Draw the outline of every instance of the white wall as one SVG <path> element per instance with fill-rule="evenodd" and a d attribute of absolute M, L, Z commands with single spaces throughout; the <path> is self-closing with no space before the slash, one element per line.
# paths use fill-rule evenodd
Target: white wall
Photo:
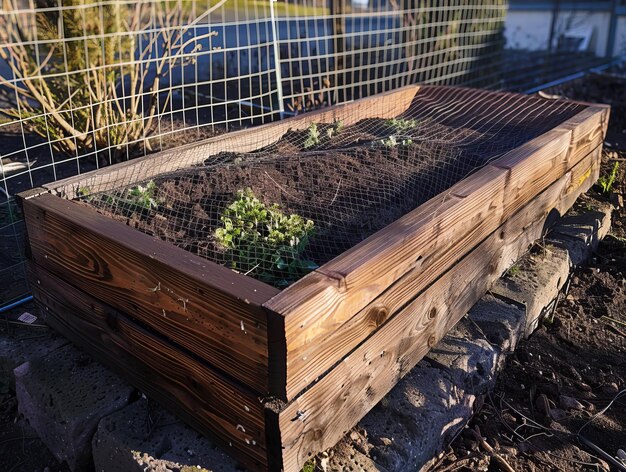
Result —
<path fill-rule="evenodd" d="M 510 48 L 532 50 L 547 50 L 553 13 L 548 10 L 541 11 L 525 10 L 508 10 L 505 22 L 505 30 L 506 46 Z M 555 22 L 554 44 L 555 46 L 560 35 L 567 30 L 587 26 L 592 26 L 592 35 L 589 50 L 600 56 L 605 56 L 607 49 L 610 20 L 611 16 L 609 12 L 573 11 L 560 11 Z"/>
<path fill-rule="evenodd" d="M 505 31 L 506 47 L 515 49 L 534 50 L 546 50 L 548 45 L 552 15 L 551 11 L 532 11 L 508 10 L 505 20 Z"/>
<path fill-rule="evenodd" d="M 560 35 L 568 30 L 591 26 L 592 28 L 592 35 L 589 50 L 593 52 L 598 56 L 606 56 L 611 16 L 610 12 L 563 11 L 559 13 L 555 26 L 555 46 Z"/>

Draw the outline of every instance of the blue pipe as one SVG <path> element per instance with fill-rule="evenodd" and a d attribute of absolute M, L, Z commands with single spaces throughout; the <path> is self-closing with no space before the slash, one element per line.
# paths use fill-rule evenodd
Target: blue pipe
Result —
<path fill-rule="evenodd" d="M 33 300 L 33 297 L 34 296 L 30 295 L 4 306 L 0 307 L 0 313 L 3 313 L 11 309 L 21 305 L 29 301 Z"/>

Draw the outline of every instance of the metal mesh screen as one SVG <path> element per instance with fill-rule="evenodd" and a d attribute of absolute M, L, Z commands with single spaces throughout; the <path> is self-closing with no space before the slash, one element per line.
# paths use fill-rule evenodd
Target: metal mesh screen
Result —
<path fill-rule="evenodd" d="M 253 152 L 228 152 L 248 145 L 245 134 L 223 152 L 205 156 L 197 165 L 160 175 L 158 167 L 151 178 L 137 181 L 142 174 L 141 168 L 131 168 L 106 181 L 109 190 L 96 192 L 87 184 L 77 190 L 80 199 L 110 217 L 216 262 L 279 287 L 284 287 L 360 242 L 504 153 L 557 126 L 581 110 L 582 106 L 572 102 L 459 88 L 422 87 L 400 115 L 386 118 L 361 118 L 363 110 L 358 108 L 343 121 L 313 122 L 307 127 L 276 136 L 276 141 Z M 384 100 L 387 109 L 396 108 L 393 94 Z"/>
<path fill-rule="evenodd" d="M 20 214 L 11 197 L 20 191 L 177 145 L 392 89 L 414 82 L 479 85 L 494 79 L 488 69 L 501 49 L 501 30 L 506 4 L 505 0 L 333 0 L 258 1 L 226 0 L 185 0 L 132 2 L 124 0 L 2 0 L 0 15 L 0 279 L 6 281 L 0 294 L 0 304 L 24 291 L 22 261 L 23 228 Z"/>

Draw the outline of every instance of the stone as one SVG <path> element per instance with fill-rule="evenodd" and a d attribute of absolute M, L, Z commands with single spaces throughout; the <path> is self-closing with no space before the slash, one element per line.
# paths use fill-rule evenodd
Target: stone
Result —
<path fill-rule="evenodd" d="M 515 349 L 519 340 L 524 334 L 526 314 L 525 306 L 509 300 L 500 299 L 489 293 L 476 303 L 469 312 L 468 316 L 479 328 L 488 341 L 494 346 L 496 346 L 503 352 L 508 353 L 512 353 Z"/>
<path fill-rule="evenodd" d="M 440 453 L 445 445 L 457 435 L 472 415 L 478 399 L 492 387 L 501 356 L 500 348 L 492 345 L 470 320 L 465 318 L 454 327 L 411 372 L 406 375 L 379 404 L 362 419 L 352 432 L 329 452 L 328 470 L 359 470 L 368 471 L 419 470 L 434 456 Z M 507 329 L 507 323 L 498 325 L 503 329 Z M 503 333 L 500 338 L 508 338 Z"/>
<path fill-rule="evenodd" d="M 202 471 L 221 472 L 234 472 L 238 470 L 236 461 L 230 457 L 214 443 L 180 421 L 172 414 L 155 403 L 143 397 L 124 408 L 101 419 L 92 441 L 93 457 L 96 472 L 159 472 L 163 471 L 180 472 Z"/>
<path fill-rule="evenodd" d="M 10 386 L 13 390 L 15 387 L 15 379 L 13 370 L 20 365 L 28 361 L 44 356 L 53 351 L 67 344 L 68 341 L 47 327 L 34 326 L 23 324 L 5 324 L 0 322 L 0 364 L 0 384 Z"/>
<path fill-rule="evenodd" d="M 72 471 L 83 470 L 91 465 L 91 440 L 101 418 L 114 412 L 127 405 L 134 389 L 122 381 L 114 374 L 71 345 L 67 345 L 52 352 L 46 356 L 30 360 L 14 369 L 18 410 L 27 420 L 44 443 L 59 461 L 65 461 Z"/>
<path fill-rule="evenodd" d="M 611 205 L 607 204 L 595 203 L 595 206 L 590 209 L 567 215 L 560 220 L 558 224 L 554 226 L 548 236 L 550 243 L 567 250 L 572 264 L 577 267 L 588 260 L 596 249 L 599 243 L 609 232 L 611 225 L 611 220 L 612 210 Z"/>
<path fill-rule="evenodd" d="M 551 245 L 543 249 L 539 249 L 537 254 L 527 253 L 517 264 L 521 269 L 513 276 L 506 275 L 497 281 L 490 289 L 491 293 L 502 299 L 508 299 L 518 304 L 524 305 L 526 310 L 526 324 L 523 335 L 528 336 L 537 328 L 539 322 L 546 313 L 550 311 L 551 306 L 568 279 L 571 265 L 568 252 L 562 248 Z"/>

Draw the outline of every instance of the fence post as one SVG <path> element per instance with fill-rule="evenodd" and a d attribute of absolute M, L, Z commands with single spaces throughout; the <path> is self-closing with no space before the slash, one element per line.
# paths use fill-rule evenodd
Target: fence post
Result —
<path fill-rule="evenodd" d="M 618 18 L 618 0 L 612 0 L 611 11 L 610 13 L 611 15 L 608 36 L 607 48 L 606 53 L 606 57 L 610 58 L 614 56 L 615 50 L 616 37 Z"/>
<path fill-rule="evenodd" d="M 345 66 L 345 19 L 344 15 L 345 11 L 344 4 L 344 0 L 330 0 L 330 12 L 332 16 L 334 52 L 335 59 L 334 63 L 335 81 L 334 85 L 335 89 L 334 98 L 335 96 L 335 103 L 342 103 L 348 99 L 348 95 L 345 87 L 347 83 L 344 70 Z"/>
<path fill-rule="evenodd" d="M 284 104 L 283 93 L 282 78 L 280 58 L 280 47 L 274 5 L 277 0 L 270 0 L 270 19 L 272 27 L 273 45 L 275 65 L 275 70 L 277 85 L 277 90 L 279 105 L 280 119 L 284 119 Z"/>

